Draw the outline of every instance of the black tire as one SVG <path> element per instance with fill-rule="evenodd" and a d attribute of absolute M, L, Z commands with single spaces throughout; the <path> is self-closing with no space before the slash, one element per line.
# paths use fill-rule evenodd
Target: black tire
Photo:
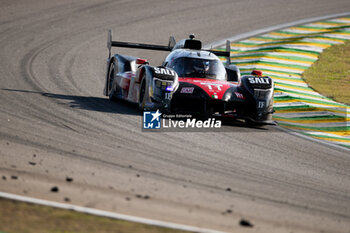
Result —
<path fill-rule="evenodd" d="M 115 98 L 115 91 L 112 87 L 115 76 L 115 66 L 113 62 L 112 62 L 109 69 L 108 79 L 107 88 L 107 94 L 110 100 L 114 100 Z"/>
<path fill-rule="evenodd" d="M 139 109 L 142 111 L 144 111 L 145 107 L 146 99 L 145 97 L 146 93 L 146 82 L 145 75 L 143 75 L 140 89 L 139 104 Z"/>
<path fill-rule="evenodd" d="M 201 120 L 202 119 L 205 120 L 213 116 L 214 110 L 213 108 L 208 108 L 206 103 L 204 101 L 203 105 L 204 103 L 203 110 L 205 110 L 201 112 L 199 116 Z"/>

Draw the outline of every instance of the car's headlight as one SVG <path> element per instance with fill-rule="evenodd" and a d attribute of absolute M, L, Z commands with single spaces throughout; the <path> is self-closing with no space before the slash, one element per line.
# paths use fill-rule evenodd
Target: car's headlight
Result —
<path fill-rule="evenodd" d="M 167 91 L 173 91 L 174 89 L 174 82 L 169 80 L 161 80 L 157 78 L 153 78 L 154 86 L 162 90 Z"/>

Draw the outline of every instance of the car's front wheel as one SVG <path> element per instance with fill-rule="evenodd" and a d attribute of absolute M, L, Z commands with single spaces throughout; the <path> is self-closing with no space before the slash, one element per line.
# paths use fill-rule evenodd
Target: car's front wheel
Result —
<path fill-rule="evenodd" d="M 140 87 L 139 104 L 139 108 L 142 112 L 145 108 L 146 98 L 146 81 L 145 74 L 142 78 L 141 87 Z"/>

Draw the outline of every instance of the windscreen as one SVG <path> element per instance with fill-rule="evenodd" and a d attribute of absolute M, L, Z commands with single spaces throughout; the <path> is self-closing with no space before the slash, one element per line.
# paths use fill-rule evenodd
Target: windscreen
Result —
<path fill-rule="evenodd" d="M 175 59 L 173 63 L 169 66 L 172 68 L 176 71 L 179 77 L 206 78 L 220 80 L 225 80 L 226 78 L 226 72 L 224 67 L 220 61 L 218 60 L 211 60 L 195 58 L 185 57 L 182 57 Z"/>

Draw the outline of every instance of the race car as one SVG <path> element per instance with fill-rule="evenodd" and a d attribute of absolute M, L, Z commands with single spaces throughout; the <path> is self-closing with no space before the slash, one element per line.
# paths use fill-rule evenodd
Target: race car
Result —
<path fill-rule="evenodd" d="M 170 37 L 168 46 L 115 41 L 112 40 L 112 33 L 109 29 L 107 44 L 109 51 L 109 56 L 107 60 L 106 75 L 104 93 L 110 99 L 123 99 L 137 104 L 141 110 L 159 110 L 164 113 L 182 113 L 205 117 L 225 117 L 237 119 L 244 119 L 247 123 L 263 125 L 268 124 L 275 124 L 272 120 L 274 83 L 270 77 L 262 75 L 262 71 L 254 71 L 249 75 L 245 75 L 241 77 L 239 69 L 234 65 L 230 63 L 230 42 L 226 41 L 226 51 L 203 49 L 201 41 L 196 39 L 193 35 L 176 43 L 174 37 Z M 111 47 L 120 47 L 166 51 L 170 52 L 161 66 L 151 66 L 146 59 L 119 54 L 111 55 Z M 226 66 L 218 57 L 227 57 Z"/>

